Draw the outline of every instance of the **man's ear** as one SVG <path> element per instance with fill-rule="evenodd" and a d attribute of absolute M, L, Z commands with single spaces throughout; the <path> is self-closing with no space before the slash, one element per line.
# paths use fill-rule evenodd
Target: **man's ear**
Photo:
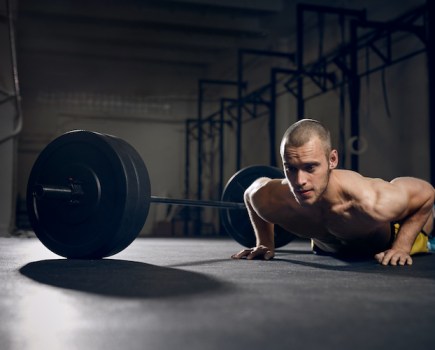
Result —
<path fill-rule="evenodd" d="M 329 169 L 335 169 L 338 165 L 338 154 L 337 150 L 333 149 L 330 153 L 329 160 Z"/>

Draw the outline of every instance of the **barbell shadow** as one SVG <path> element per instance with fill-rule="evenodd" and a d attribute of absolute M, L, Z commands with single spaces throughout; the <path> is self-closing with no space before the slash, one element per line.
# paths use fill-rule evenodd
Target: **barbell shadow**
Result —
<path fill-rule="evenodd" d="M 195 272 L 131 261 L 106 259 L 98 260 L 81 260 L 60 259 L 56 260 L 45 260 L 28 263 L 18 270 L 22 275 L 34 281 L 54 287 L 110 297 L 147 299 L 158 298 L 167 298 L 194 295 L 204 293 L 221 292 L 228 289 L 229 285 L 206 275 Z"/>

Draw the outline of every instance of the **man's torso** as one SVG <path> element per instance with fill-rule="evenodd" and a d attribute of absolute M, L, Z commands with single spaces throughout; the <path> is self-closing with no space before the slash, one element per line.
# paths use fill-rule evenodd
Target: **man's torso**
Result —
<path fill-rule="evenodd" d="M 312 239 L 333 244 L 341 242 L 350 244 L 360 242 L 365 242 L 377 246 L 384 246 L 389 243 L 391 235 L 390 222 L 381 222 L 375 219 L 367 208 L 371 195 L 369 189 L 366 201 L 342 193 L 325 203 L 304 207 L 295 200 L 286 181 L 272 180 L 273 192 L 270 201 L 265 207 L 269 209 L 259 213 L 266 220 L 277 224 L 298 236 Z M 340 177 L 352 176 L 352 172 L 342 172 Z"/>

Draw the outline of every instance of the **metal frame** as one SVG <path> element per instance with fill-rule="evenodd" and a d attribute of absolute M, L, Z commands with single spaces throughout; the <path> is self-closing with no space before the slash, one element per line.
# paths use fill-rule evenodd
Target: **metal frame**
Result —
<path fill-rule="evenodd" d="M 273 51 L 257 50 L 247 49 L 239 49 L 237 61 L 238 67 L 237 71 L 238 75 L 237 79 L 238 83 L 237 98 L 238 98 L 237 109 L 236 139 L 236 169 L 241 169 L 241 156 L 242 134 L 243 103 L 244 99 L 243 89 L 244 73 L 244 59 L 246 55 L 266 56 L 271 57 L 287 58 L 290 62 L 294 62 L 295 58 L 294 53 L 283 52 Z"/>
<path fill-rule="evenodd" d="M 203 196 L 202 192 L 203 186 L 202 178 L 203 174 L 203 164 L 204 140 L 205 136 L 209 137 L 215 133 L 214 125 L 218 124 L 220 157 L 220 167 L 223 168 L 223 139 L 224 125 L 230 121 L 224 121 L 223 106 L 229 99 L 222 98 L 220 110 L 204 118 L 203 111 L 205 85 L 219 85 L 236 86 L 239 82 L 228 80 L 222 80 L 202 79 L 198 81 L 198 101 L 197 108 L 198 114 L 196 119 L 186 119 L 185 158 L 185 197 L 190 198 L 190 147 L 192 139 L 197 141 L 197 177 L 196 198 L 200 201 Z M 192 218 L 194 222 L 195 232 L 199 232 L 202 224 L 202 207 L 197 207 L 194 211 L 193 219 L 190 210 L 186 207 L 184 221 L 184 234 L 188 235 L 188 223 Z M 220 175 L 220 190 L 223 191 L 223 169 Z M 204 128 L 208 122 L 210 129 L 209 134 L 205 133 Z M 213 120 L 219 115 L 219 121 Z M 234 99 L 229 100 L 234 101 Z"/>
<path fill-rule="evenodd" d="M 339 68 L 343 74 L 342 82 L 338 82 L 333 86 L 334 90 L 338 86 L 344 84 L 348 86 L 350 110 L 350 135 L 356 139 L 356 148 L 358 148 L 359 130 L 359 109 L 360 87 L 360 77 L 375 72 L 424 52 L 425 49 L 413 51 L 399 57 L 393 57 L 391 34 L 398 31 L 405 31 L 415 35 L 426 45 L 429 41 L 424 34 L 424 26 L 414 25 L 415 21 L 425 16 L 425 6 L 419 7 L 391 21 L 381 22 L 367 21 L 365 10 L 358 11 L 320 6 L 299 4 L 298 9 L 298 24 L 297 54 L 298 70 L 304 69 L 311 72 L 320 71 L 327 71 L 327 66 L 333 64 Z M 312 11 L 320 13 L 330 13 L 339 15 L 341 21 L 344 16 L 356 17 L 350 23 L 350 40 L 348 44 L 311 65 L 307 66 L 303 64 L 303 15 L 305 11 Z M 382 65 L 365 72 L 358 72 L 358 51 L 364 48 L 369 48 L 384 61 Z M 311 98 L 318 96 L 319 94 L 304 98 L 303 89 L 303 76 L 300 76 L 297 83 L 298 113 L 298 118 L 304 118 L 304 102 Z M 357 171 L 359 167 L 359 154 L 351 154 L 351 169 Z M 383 53 L 377 48 L 376 42 L 387 39 L 387 53 Z M 358 28 L 370 28 L 374 30 L 363 36 L 358 36 Z M 320 94 L 330 90 L 324 89 Z"/>

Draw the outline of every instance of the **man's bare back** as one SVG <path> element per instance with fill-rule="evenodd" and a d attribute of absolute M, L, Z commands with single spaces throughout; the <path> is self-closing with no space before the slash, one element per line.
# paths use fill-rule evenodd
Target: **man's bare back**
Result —
<path fill-rule="evenodd" d="M 338 158 L 335 150 L 328 151 L 329 156 L 325 158 L 325 148 L 319 137 L 311 137 L 308 141 L 296 147 L 284 143 L 281 150 L 286 178 L 282 180 L 274 180 L 263 178 L 256 180 L 246 191 L 245 200 L 257 238 L 257 247 L 234 255 L 233 258 L 253 258 L 259 256 L 269 259 L 274 256 L 273 239 L 273 225 L 276 224 L 301 237 L 309 238 L 324 251 L 335 252 L 348 246 L 358 246 L 369 252 L 377 253 L 376 258 L 381 264 L 412 264 L 410 253 L 415 238 L 422 229 L 429 233 L 433 224 L 432 209 L 434 198 L 434 189 L 428 182 L 414 178 L 398 178 L 390 182 L 379 179 L 367 178 L 353 171 L 336 169 Z M 390 227 L 392 222 L 401 222 L 402 226 L 397 239 L 391 247 L 392 235 Z"/>

